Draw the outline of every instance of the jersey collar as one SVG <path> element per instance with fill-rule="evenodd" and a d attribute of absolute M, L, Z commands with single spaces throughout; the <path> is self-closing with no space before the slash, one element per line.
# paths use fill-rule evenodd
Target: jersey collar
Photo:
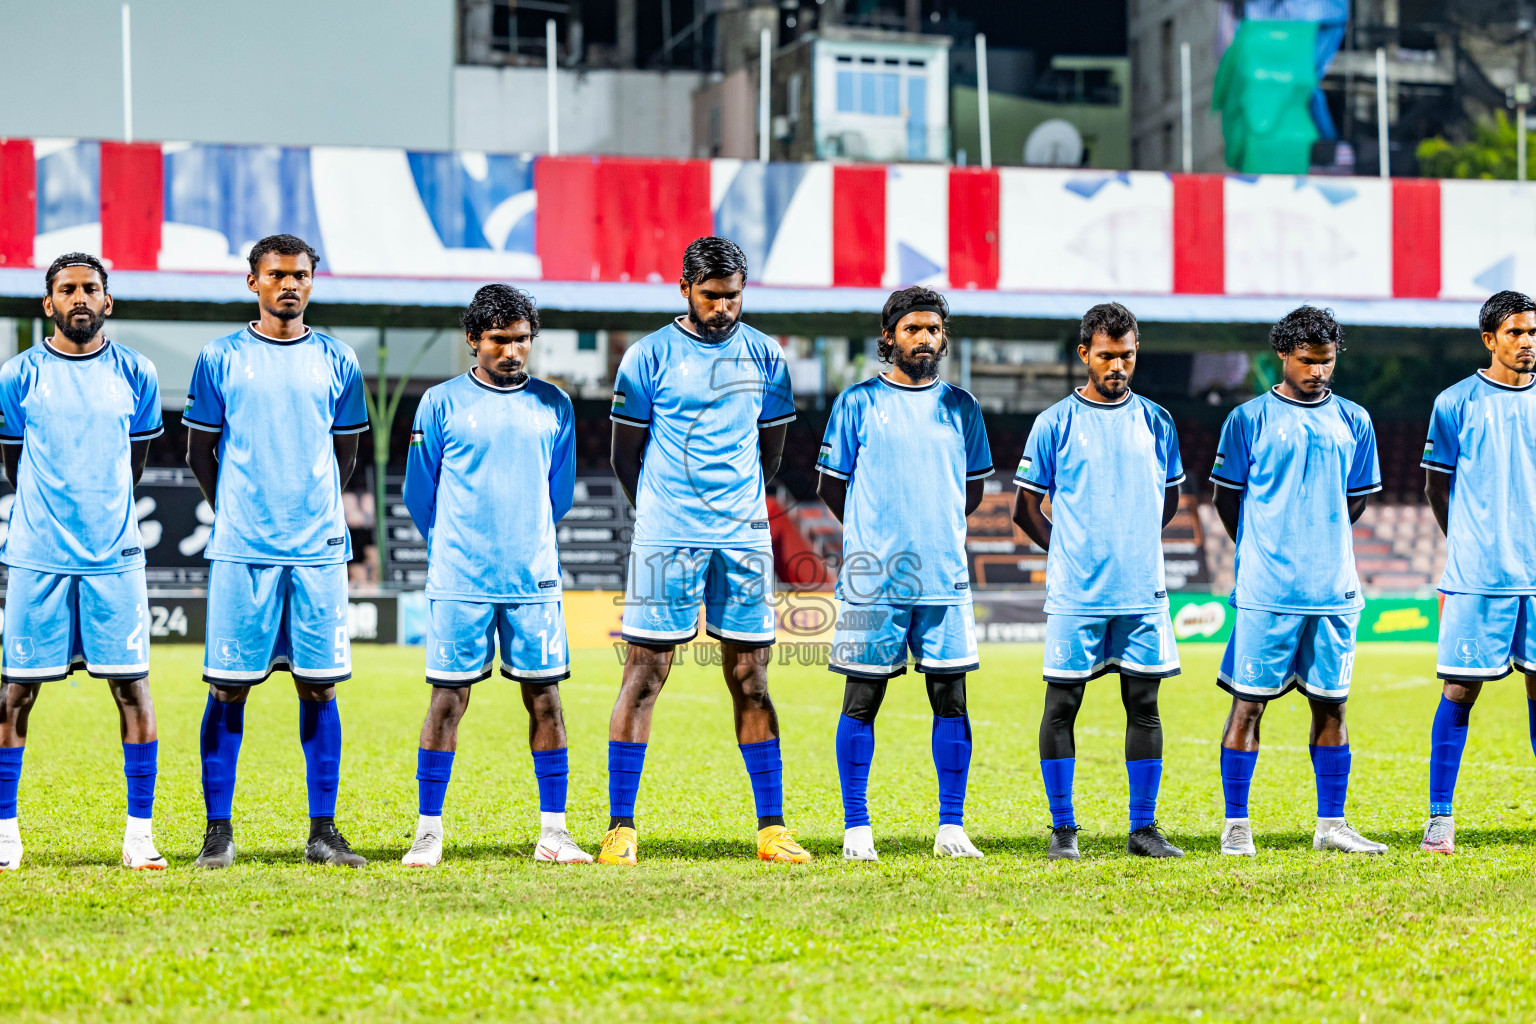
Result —
<path fill-rule="evenodd" d="M 1280 393 L 1278 385 L 1274 385 L 1270 390 L 1270 394 L 1277 399 L 1287 404 L 1303 408 L 1318 408 L 1329 403 L 1333 396 L 1332 390 L 1328 389 L 1324 397 L 1312 402 L 1305 402 L 1292 399 Z"/>
<path fill-rule="evenodd" d="M 876 375 L 881 382 L 894 389 L 907 392 L 916 392 L 929 390 L 938 386 L 940 378 L 936 377 L 928 383 L 919 385 L 903 385 L 890 379 L 882 372 Z"/>
<path fill-rule="evenodd" d="M 1518 392 L 1529 390 L 1536 385 L 1536 375 L 1533 375 L 1532 380 L 1523 386 L 1507 385 L 1491 379 L 1484 370 L 1480 369 L 1475 373 L 1483 382 L 1500 390 Z"/>
<path fill-rule="evenodd" d="M 256 320 L 248 323 L 247 330 L 255 339 L 272 344 L 285 346 L 292 345 L 308 340 L 313 334 L 313 329 L 307 326 L 304 334 L 297 338 L 291 339 L 278 339 L 265 335 L 258 330 Z"/>
<path fill-rule="evenodd" d="M 44 349 L 49 353 L 63 359 L 74 361 L 81 361 L 93 359 L 105 353 L 112 343 L 109 339 L 104 339 L 103 343 L 99 348 L 92 352 L 84 354 L 73 354 L 64 352 L 54 346 L 50 338 L 43 338 Z"/>
<path fill-rule="evenodd" d="M 688 338 L 700 344 L 713 347 L 721 345 L 733 339 L 741 327 L 741 323 L 739 319 L 726 336 L 718 341 L 710 341 L 683 326 L 684 317 L 680 315 L 672 321 L 672 325 L 681 333 Z"/>
<path fill-rule="evenodd" d="M 1124 398 L 1114 403 L 1101 403 L 1086 398 L 1081 392 L 1081 388 L 1074 388 L 1071 393 L 1077 401 L 1090 408 L 1107 411 L 1123 408 L 1130 402 L 1133 393 L 1128 390 Z"/>
<path fill-rule="evenodd" d="M 525 374 L 523 381 L 515 386 L 507 387 L 500 387 L 480 379 L 473 369 L 466 374 L 473 383 L 479 387 L 496 394 L 509 394 L 524 390 L 532 378 L 530 374 Z"/>

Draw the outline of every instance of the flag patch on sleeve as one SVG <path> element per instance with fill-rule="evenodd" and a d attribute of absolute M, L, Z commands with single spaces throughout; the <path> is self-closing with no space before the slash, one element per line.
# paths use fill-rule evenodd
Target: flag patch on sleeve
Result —
<path fill-rule="evenodd" d="M 1427 458 L 1433 454 L 1433 443 L 1431 440 L 1427 440 L 1424 447 L 1423 456 Z"/>
<path fill-rule="evenodd" d="M 1220 454 L 1217 454 L 1214 460 L 1213 469 L 1220 469 L 1224 463 L 1224 456 Z"/>
<path fill-rule="evenodd" d="M 625 396 L 624 392 L 614 391 L 612 401 L 612 408 L 618 409 L 624 407 L 625 403 Z"/>
<path fill-rule="evenodd" d="M 1017 471 L 1017 475 L 1025 475 L 1032 467 L 1032 457 L 1026 455 L 1021 458 Z"/>
<path fill-rule="evenodd" d="M 423 446 L 423 432 L 420 430 L 412 430 L 410 434 L 409 446 L 414 448 Z"/>

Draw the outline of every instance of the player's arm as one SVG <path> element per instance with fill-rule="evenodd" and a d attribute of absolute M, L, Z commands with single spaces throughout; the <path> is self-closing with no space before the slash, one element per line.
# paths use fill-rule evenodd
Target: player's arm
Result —
<path fill-rule="evenodd" d="M 216 491 L 218 476 L 218 465 L 217 448 L 222 433 L 198 429 L 189 429 L 186 462 L 210 507 L 216 509 Z"/>
<path fill-rule="evenodd" d="M 965 514 L 968 518 L 979 506 L 985 493 L 985 478 L 980 479 L 966 481 L 966 493 Z"/>
<path fill-rule="evenodd" d="M 818 473 L 817 493 L 837 520 L 843 523 L 847 491 L 847 480 L 836 477 L 826 473 Z"/>
<path fill-rule="evenodd" d="M 1165 500 L 1161 523 L 1163 528 L 1167 527 L 1177 513 L 1180 496 L 1179 485 L 1175 484 L 1165 488 Z"/>
<path fill-rule="evenodd" d="M 1023 487 L 1016 487 L 1013 503 L 1012 518 L 1030 540 L 1042 550 L 1048 551 L 1050 542 L 1052 529 L 1050 521 L 1043 512 L 1042 506 L 1044 495 L 1036 491 Z"/>
<path fill-rule="evenodd" d="M 1359 521 L 1366 506 L 1368 495 L 1361 495 L 1349 499 L 1348 506 L 1350 521 L 1353 524 Z"/>
<path fill-rule="evenodd" d="M 649 428 L 619 422 L 614 420 L 612 431 L 610 463 L 620 486 L 631 505 L 635 505 L 644 450 L 648 441 Z"/>
<path fill-rule="evenodd" d="M 1435 520 L 1441 527 L 1441 533 L 1450 536 L 1450 473 L 1443 473 L 1437 470 L 1424 470 L 1424 495 L 1430 502 L 1430 509 L 1435 515 Z M 11 447 L 6 449 L 6 474 L 11 470 Z"/>
<path fill-rule="evenodd" d="M 130 448 L 130 457 L 133 483 L 136 487 L 140 483 L 147 461 L 147 457 L 150 443 L 149 439 L 131 441 Z"/>
<path fill-rule="evenodd" d="M 0 449 L 0 456 L 3 456 L 4 469 L 7 479 L 14 489 L 17 485 L 20 459 L 23 447 L 22 443 L 6 443 Z"/>
<path fill-rule="evenodd" d="M 1217 513 L 1227 534 L 1235 542 L 1237 538 L 1238 526 L 1243 491 L 1217 484 L 1215 488 L 1214 503 Z"/>
<path fill-rule="evenodd" d="M 345 489 L 355 469 L 357 458 L 359 433 L 333 435 L 333 448 L 338 468 L 340 487 Z"/>
<path fill-rule="evenodd" d="M 772 480 L 779 470 L 788 427 L 787 423 L 758 429 L 761 468 L 765 485 Z"/>

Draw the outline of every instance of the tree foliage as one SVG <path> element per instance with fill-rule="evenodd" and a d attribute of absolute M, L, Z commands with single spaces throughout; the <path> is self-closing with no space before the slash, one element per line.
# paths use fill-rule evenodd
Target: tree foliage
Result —
<path fill-rule="evenodd" d="M 1424 139 L 1417 146 L 1417 155 L 1421 173 L 1426 177 L 1476 179 L 1515 179 L 1517 171 L 1517 130 L 1504 111 L 1496 111 L 1493 117 L 1481 119 L 1475 124 L 1473 138 L 1464 143 L 1454 143 L 1441 136 Z"/>

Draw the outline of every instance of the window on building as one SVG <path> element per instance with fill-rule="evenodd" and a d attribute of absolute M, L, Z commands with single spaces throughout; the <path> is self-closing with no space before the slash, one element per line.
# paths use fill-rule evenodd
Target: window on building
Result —
<path fill-rule="evenodd" d="M 1175 60 L 1174 24 L 1172 19 L 1165 19 L 1161 24 L 1159 33 L 1160 51 L 1159 55 L 1161 75 L 1161 99 L 1165 101 L 1173 98 L 1177 92 Z"/>

